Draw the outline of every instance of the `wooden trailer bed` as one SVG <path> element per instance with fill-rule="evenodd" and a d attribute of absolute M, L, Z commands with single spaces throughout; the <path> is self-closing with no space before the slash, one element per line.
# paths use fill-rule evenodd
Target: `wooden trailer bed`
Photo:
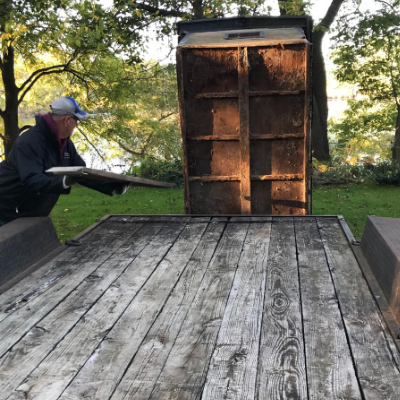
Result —
<path fill-rule="evenodd" d="M 270 399 L 345 399 L 398 400 L 400 396 L 399 352 L 337 217 L 305 217 L 109 216 L 81 236 L 81 246 L 69 247 L 50 262 L 0 296 L 0 399 Z"/>

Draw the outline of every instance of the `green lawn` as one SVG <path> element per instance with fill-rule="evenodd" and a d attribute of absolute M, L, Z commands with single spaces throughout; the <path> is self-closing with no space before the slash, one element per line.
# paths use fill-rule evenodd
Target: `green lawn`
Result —
<path fill-rule="evenodd" d="M 51 214 L 52 219 L 61 240 L 72 238 L 106 214 L 184 214 L 183 197 L 183 189 L 175 189 L 130 188 L 125 195 L 109 197 L 83 187 L 75 186 L 69 196 L 62 196 Z M 361 238 L 367 216 L 370 215 L 390 217 L 400 217 L 400 187 L 380 186 L 374 183 L 365 183 L 358 185 L 349 185 L 313 188 L 313 214 L 340 214 L 344 216 L 354 235 L 357 239 Z"/>

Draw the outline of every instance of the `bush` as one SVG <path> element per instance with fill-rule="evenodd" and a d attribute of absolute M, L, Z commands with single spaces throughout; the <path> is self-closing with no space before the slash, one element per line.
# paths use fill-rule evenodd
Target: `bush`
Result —
<path fill-rule="evenodd" d="M 377 164 L 374 169 L 374 173 L 376 178 L 377 183 L 381 184 L 396 185 L 400 185 L 400 167 L 397 163 L 390 160 L 383 160 Z"/>
<path fill-rule="evenodd" d="M 175 183 L 179 186 L 183 186 L 183 178 L 182 161 L 180 160 L 164 161 L 156 158 L 148 157 L 141 162 L 140 166 L 134 166 L 131 171 L 131 175 L 144 178 L 153 179 L 161 181 Z"/>

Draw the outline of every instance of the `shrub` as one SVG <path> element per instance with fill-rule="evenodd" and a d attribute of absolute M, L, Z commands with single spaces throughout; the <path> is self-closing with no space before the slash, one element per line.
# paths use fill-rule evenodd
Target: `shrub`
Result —
<path fill-rule="evenodd" d="M 400 166 L 395 162 L 391 160 L 382 160 L 375 166 L 374 171 L 377 183 L 381 184 L 396 185 L 400 185 Z"/>
<path fill-rule="evenodd" d="M 182 161 L 177 159 L 170 161 L 166 161 L 158 159 L 151 157 L 146 157 L 139 166 L 134 166 L 131 171 L 131 175 L 144 178 L 153 179 L 161 181 L 175 183 L 179 186 L 183 186 L 183 178 Z"/>

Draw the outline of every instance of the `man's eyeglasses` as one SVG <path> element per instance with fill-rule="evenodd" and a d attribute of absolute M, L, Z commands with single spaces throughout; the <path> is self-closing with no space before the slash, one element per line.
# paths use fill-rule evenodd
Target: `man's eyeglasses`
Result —
<path fill-rule="evenodd" d="M 76 117 L 75 116 L 71 116 L 71 118 L 72 118 L 76 121 L 76 125 L 79 125 L 80 124 L 80 120 Z"/>

